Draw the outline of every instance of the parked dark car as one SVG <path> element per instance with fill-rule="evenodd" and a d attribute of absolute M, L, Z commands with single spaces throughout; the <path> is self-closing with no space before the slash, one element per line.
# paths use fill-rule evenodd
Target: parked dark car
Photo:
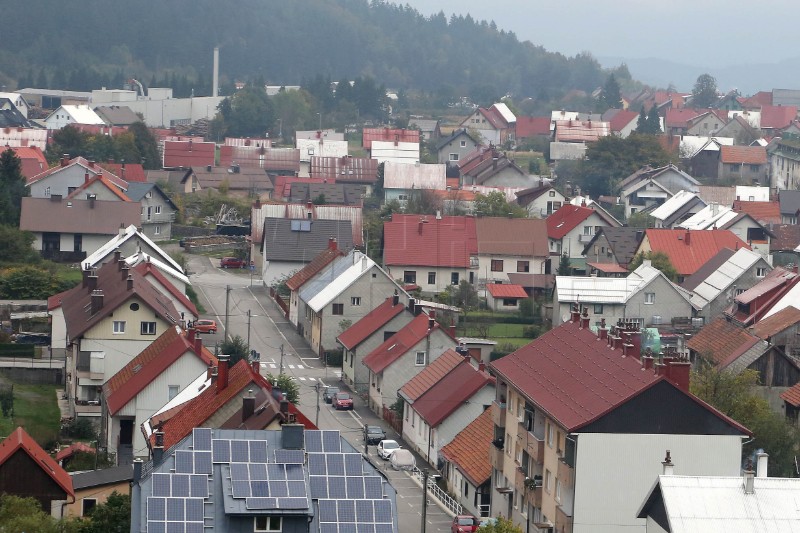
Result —
<path fill-rule="evenodd" d="M 326 386 L 323 390 L 323 400 L 327 403 L 331 403 L 334 395 L 339 392 L 338 387 L 330 386 Z"/>
<path fill-rule="evenodd" d="M 336 393 L 333 397 L 332 402 L 334 409 L 339 410 L 353 410 L 353 398 L 349 393 L 340 391 Z"/>
<path fill-rule="evenodd" d="M 246 266 L 246 262 L 244 260 L 234 257 L 223 257 L 220 262 L 220 268 L 243 268 Z"/>
<path fill-rule="evenodd" d="M 368 444 L 377 444 L 382 440 L 386 439 L 386 435 L 384 430 L 379 426 L 374 426 L 368 425 L 364 427 L 365 439 Z"/>

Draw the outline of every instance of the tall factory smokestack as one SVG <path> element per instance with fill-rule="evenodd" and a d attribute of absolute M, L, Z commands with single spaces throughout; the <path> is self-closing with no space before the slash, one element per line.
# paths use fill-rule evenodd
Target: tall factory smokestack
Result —
<path fill-rule="evenodd" d="M 213 93 L 212 96 L 217 98 L 219 87 L 219 48 L 215 46 L 213 53 L 213 84 L 212 89 Z"/>

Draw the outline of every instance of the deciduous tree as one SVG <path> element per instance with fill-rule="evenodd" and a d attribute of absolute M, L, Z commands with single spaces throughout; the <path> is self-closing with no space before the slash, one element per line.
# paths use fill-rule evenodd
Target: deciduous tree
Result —
<path fill-rule="evenodd" d="M 508 202 L 505 195 L 499 191 L 493 191 L 486 194 L 476 193 L 474 201 L 474 211 L 479 216 L 500 217 L 523 218 L 527 217 L 528 213 L 523 207 L 515 203 Z"/>
<path fill-rule="evenodd" d="M 718 91 L 716 79 L 712 76 L 706 73 L 699 76 L 696 81 L 692 91 L 692 105 L 696 108 L 705 108 L 710 107 L 717 101 L 718 95 Z"/>
<path fill-rule="evenodd" d="M 668 256 L 662 252 L 654 252 L 638 253 L 631 261 L 628 267 L 631 272 L 641 265 L 645 259 L 650 261 L 652 267 L 660 271 L 669 279 L 674 282 L 678 279 L 678 272 L 672 264 Z"/>

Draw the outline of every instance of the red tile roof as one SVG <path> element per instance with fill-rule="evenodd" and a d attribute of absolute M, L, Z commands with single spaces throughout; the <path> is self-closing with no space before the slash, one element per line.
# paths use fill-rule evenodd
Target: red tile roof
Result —
<path fill-rule="evenodd" d="M 547 225 L 545 220 L 528 218 L 486 217 L 480 217 L 475 220 L 478 250 L 480 255 L 495 255 L 533 257 L 549 257 L 549 247 L 547 239 Z"/>
<path fill-rule="evenodd" d="M 81 166 L 91 174 L 103 174 L 113 183 L 122 189 L 127 189 L 128 185 L 126 181 L 120 178 L 114 174 L 104 169 L 94 162 L 79 156 L 68 161 L 64 161 L 59 165 L 50 168 L 41 173 L 34 176 L 27 181 L 27 185 L 37 182 L 53 174 L 60 172 L 64 168 L 71 166 Z"/>
<path fill-rule="evenodd" d="M 665 126 L 668 128 L 686 128 L 688 125 L 688 121 L 706 112 L 706 110 L 702 110 L 691 108 L 671 108 L 666 110 L 665 121 Z"/>
<path fill-rule="evenodd" d="M 433 216 L 393 214 L 391 221 L 384 223 L 384 263 L 389 266 L 396 265 L 431 266 L 465 268 L 470 267 L 470 257 L 477 253 L 477 237 L 474 217 L 456 216 L 446 216 L 439 219 Z"/>
<path fill-rule="evenodd" d="M 71 478 L 67 472 L 46 453 L 22 427 L 17 427 L 7 438 L 0 443 L 0 465 L 2 465 L 14 455 L 17 451 L 21 450 L 25 453 L 68 495 L 71 496 L 74 502 L 75 496 Z"/>
<path fill-rule="evenodd" d="M 229 369 L 228 384 L 223 390 L 219 391 L 216 382 L 184 405 L 179 414 L 174 415 L 161 426 L 161 430 L 164 434 L 164 449 L 168 449 L 183 439 L 196 427 L 201 427 L 213 415 L 231 401 L 240 403 L 242 393 L 247 388 L 259 388 L 270 392 L 272 387 L 262 376 L 254 372 L 246 360 L 241 360 Z M 154 434 L 150 440 L 154 443 Z"/>
<path fill-rule="evenodd" d="M 592 142 L 610 134 L 610 126 L 608 122 L 597 121 L 561 120 L 556 120 L 554 140 L 562 142 Z"/>
<path fill-rule="evenodd" d="M 722 145 L 720 148 L 720 162 L 730 164 L 746 164 L 761 165 L 767 163 L 767 159 L 766 148 L 761 146 L 730 146 Z"/>
<path fill-rule="evenodd" d="M 738 99 L 745 109 L 759 109 L 763 106 L 772 106 L 773 100 L 773 96 L 771 91 L 759 91 L 759 92 L 749 97 L 743 97 Z"/>
<path fill-rule="evenodd" d="M 338 340 L 347 350 L 352 350 L 367 338 L 387 323 L 393 318 L 403 312 L 405 308 L 404 304 L 398 301 L 397 305 L 393 305 L 393 297 L 389 297 L 383 302 L 354 324 L 338 336 Z"/>
<path fill-rule="evenodd" d="M 762 339 L 766 340 L 775 335 L 800 322 L 800 309 L 793 306 L 789 306 L 767 318 L 761 320 L 750 328 L 750 332 L 754 335 Z"/>
<path fill-rule="evenodd" d="M 736 200 L 733 204 L 733 210 L 737 212 L 745 213 L 749 215 L 755 220 L 762 224 L 780 224 L 781 220 L 781 216 L 779 202 L 770 202 L 746 201 Z"/>
<path fill-rule="evenodd" d="M 797 106 L 784 106 L 762 105 L 761 110 L 761 118 L 760 125 L 761 129 L 782 129 L 788 127 L 797 116 Z"/>
<path fill-rule="evenodd" d="M 171 326 L 144 350 L 109 379 L 103 387 L 109 412 L 113 416 L 163 372 L 185 355 L 190 354 L 198 358 L 207 366 L 217 363 L 216 357 L 195 338 L 191 340 L 185 336 L 179 326 Z M 200 348 L 199 354 L 194 343 L 200 343 Z"/>
<path fill-rule="evenodd" d="M 163 167 L 168 168 L 182 167 L 186 168 L 193 167 L 205 167 L 209 165 L 215 166 L 216 145 L 212 142 L 199 142 L 191 141 L 164 141 L 163 156 Z"/>
<path fill-rule="evenodd" d="M 546 218 L 548 237 L 554 239 L 561 239 L 582 222 L 588 218 L 595 211 L 590 208 L 581 206 L 565 205 Z"/>
<path fill-rule="evenodd" d="M 494 428 L 490 409 L 486 409 L 483 413 L 456 435 L 453 440 L 442 448 L 440 453 L 449 462 L 455 464 L 461 472 L 474 486 L 478 487 L 490 479 L 492 470 L 488 454 L 494 435 Z"/>
<path fill-rule="evenodd" d="M 126 163 L 123 169 L 122 163 L 109 163 L 102 163 L 99 165 L 108 170 L 112 173 L 129 182 L 147 182 L 147 178 L 144 170 L 142 164 L 136 163 Z"/>
<path fill-rule="evenodd" d="M 611 131 L 614 132 L 619 132 L 621 131 L 632 122 L 638 120 L 639 113 L 628 110 L 620 110 L 609 120 Z"/>
<path fill-rule="evenodd" d="M 592 422 L 645 391 L 660 381 L 666 381 L 674 386 L 664 375 L 660 376 L 651 371 L 643 371 L 638 357 L 621 357 L 621 349 L 613 349 L 597 339 L 597 335 L 589 329 L 580 328 L 579 324 L 568 321 L 539 337 L 527 345 L 489 365 L 498 376 L 532 400 L 569 433 Z M 692 400 L 743 433 L 750 434 L 748 430 L 689 393 L 684 393 Z"/>
<path fill-rule="evenodd" d="M 487 284 L 486 288 L 494 299 L 502 298 L 527 298 L 528 296 L 522 286 L 513 284 Z"/>
<path fill-rule="evenodd" d="M 169 281 L 163 273 L 148 260 L 139 264 L 133 268 L 144 277 L 152 276 L 177 300 L 192 313 L 196 317 L 200 316 L 197 309 L 190 299 Z"/>
<path fill-rule="evenodd" d="M 494 383 L 494 379 L 487 371 L 477 369 L 471 365 L 467 359 L 463 357 L 463 362 L 455 367 L 413 402 L 412 407 L 430 427 L 436 427 L 483 388 L 488 385 Z"/>
<path fill-rule="evenodd" d="M 337 258 L 346 255 L 343 251 L 336 248 L 328 247 L 318 255 L 309 263 L 287 280 L 286 285 L 292 291 L 296 291 L 306 282 Z"/>
<path fill-rule="evenodd" d="M 795 407 L 800 407 L 800 382 L 799 382 L 779 395 L 787 403 Z"/>
<path fill-rule="evenodd" d="M 412 404 L 423 394 L 431 388 L 453 369 L 457 366 L 465 362 L 466 358 L 458 353 L 453 349 L 448 349 L 432 362 L 423 370 L 400 388 L 399 393 Z"/>
<path fill-rule="evenodd" d="M 614 263 L 607 263 L 587 262 L 587 266 L 589 266 L 601 272 L 608 273 L 626 273 L 629 271 L 618 264 Z"/>
<path fill-rule="evenodd" d="M 759 342 L 758 338 L 750 334 L 744 329 L 730 322 L 723 317 L 718 317 L 704 327 L 693 337 L 688 341 L 687 346 L 702 357 L 711 360 L 722 368 L 726 367 Z"/>
<path fill-rule="evenodd" d="M 381 372 L 406 353 L 427 336 L 440 328 L 439 324 L 435 322 L 433 328 L 429 329 L 429 318 L 425 313 L 421 313 L 394 335 L 388 339 L 365 357 L 363 363 L 374 373 Z"/>
<path fill-rule="evenodd" d="M 82 442 L 76 442 L 58 451 L 55 457 L 55 461 L 58 462 L 70 457 L 75 454 L 80 452 L 93 454 L 96 452 L 95 448 L 88 445 Z"/>
<path fill-rule="evenodd" d="M 690 276 L 724 248 L 729 248 L 735 250 L 742 248 L 750 249 L 748 245 L 729 230 L 709 230 L 695 231 L 672 229 L 646 229 L 646 237 L 653 252 L 662 252 L 666 254 L 680 276 Z M 688 245 L 686 241 L 687 234 L 690 238 Z"/>
<path fill-rule="evenodd" d="M 21 170 L 22 174 L 27 180 L 39 174 L 48 169 L 48 163 L 41 149 L 35 146 L 31 147 L 10 147 L 21 160 Z"/>
<path fill-rule="evenodd" d="M 362 145 L 364 149 L 371 149 L 371 145 L 373 141 L 402 142 L 419 143 L 419 131 L 412 129 L 369 128 L 363 128 Z"/>
<path fill-rule="evenodd" d="M 125 193 L 103 174 L 99 174 L 86 181 L 79 187 L 67 196 L 67 199 L 82 198 L 85 190 L 90 186 L 98 182 L 105 186 L 107 190 L 117 197 L 120 201 L 124 201 L 128 202 L 132 201 Z"/>
<path fill-rule="evenodd" d="M 521 139 L 536 136 L 550 136 L 550 117 L 532 117 L 523 116 L 517 117 L 516 126 L 516 138 Z"/>

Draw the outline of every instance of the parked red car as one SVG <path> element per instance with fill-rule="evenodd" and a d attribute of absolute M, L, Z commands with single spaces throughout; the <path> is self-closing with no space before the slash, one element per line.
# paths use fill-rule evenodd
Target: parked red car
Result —
<path fill-rule="evenodd" d="M 353 409 L 353 400 L 350 394 L 346 392 L 339 392 L 334 395 L 332 401 L 333 408 L 337 410 L 343 409 L 341 410 Z"/>
<path fill-rule="evenodd" d="M 457 515 L 453 519 L 451 527 L 451 533 L 471 533 L 476 531 L 479 527 L 479 521 L 474 517 L 470 515 Z"/>
<path fill-rule="evenodd" d="M 241 259 L 234 257 L 223 257 L 220 262 L 220 268 L 245 268 L 245 261 Z"/>

